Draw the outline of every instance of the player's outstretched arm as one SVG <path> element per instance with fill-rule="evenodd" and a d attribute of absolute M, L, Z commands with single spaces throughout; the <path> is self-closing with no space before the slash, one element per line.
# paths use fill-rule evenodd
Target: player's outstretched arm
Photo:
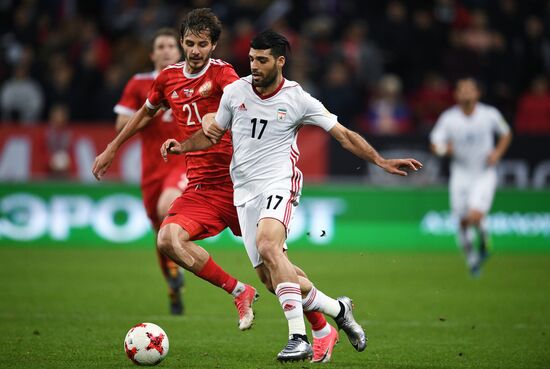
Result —
<path fill-rule="evenodd" d="M 404 176 L 409 175 L 405 169 L 410 169 L 416 171 L 423 167 L 422 163 L 417 160 L 412 158 L 402 159 L 385 159 L 359 134 L 346 128 L 338 122 L 329 132 L 342 146 L 342 147 L 361 158 L 377 165 L 389 173 Z"/>
<path fill-rule="evenodd" d="M 178 155 L 183 153 L 204 150 L 214 145 L 214 144 L 205 134 L 202 130 L 197 130 L 189 139 L 179 142 L 175 139 L 169 139 L 164 142 L 161 146 L 160 151 L 164 161 L 168 161 L 168 154 L 173 154 Z"/>
<path fill-rule="evenodd" d="M 139 131 L 144 126 L 148 123 L 157 111 L 150 110 L 144 105 L 132 116 L 115 138 L 110 142 L 102 153 L 96 157 L 92 167 L 92 173 L 99 181 L 111 164 L 120 146 Z"/>

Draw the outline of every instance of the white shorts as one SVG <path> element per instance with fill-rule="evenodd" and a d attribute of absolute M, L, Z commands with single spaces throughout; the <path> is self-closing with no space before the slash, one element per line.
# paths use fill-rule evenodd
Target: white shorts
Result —
<path fill-rule="evenodd" d="M 486 215 L 491 208 L 497 184 L 497 174 L 495 170 L 488 170 L 478 175 L 474 178 L 455 177 L 451 178 L 450 185 L 450 200 L 453 213 L 460 218 L 464 218 L 470 210 L 476 210 Z"/>
<path fill-rule="evenodd" d="M 257 226 L 260 220 L 264 218 L 273 218 L 278 220 L 285 226 L 287 237 L 290 228 L 290 224 L 293 218 L 295 210 L 299 202 L 299 196 L 288 190 L 267 190 L 244 204 L 236 207 L 243 240 L 249 258 L 254 268 L 264 263 L 258 252 L 256 242 L 257 230 Z M 286 243 L 284 247 L 286 250 Z"/>

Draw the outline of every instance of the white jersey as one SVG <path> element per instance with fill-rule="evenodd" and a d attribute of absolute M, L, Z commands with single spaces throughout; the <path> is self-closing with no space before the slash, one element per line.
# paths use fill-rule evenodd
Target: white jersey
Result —
<path fill-rule="evenodd" d="M 451 163 L 451 176 L 466 177 L 472 177 L 488 170 L 494 170 L 494 168 L 489 168 L 486 163 L 488 157 L 494 148 L 494 136 L 508 133 L 510 129 L 500 112 L 494 107 L 481 103 L 477 103 L 472 114 L 468 116 L 463 112 L 459 106 L 455 106 L 445 111 L 440 117 L 430 135 L 431 144 L 440 145 L 452 144 L 453 152 Z"/>
<path fill-rule="evenodd" d="M 296 166 L 299 156 L 299 152 L 296 141 L 299 128 L 305 124 L 318 125 L 328 132 L 337 122 L 337 117 L 326 110 L 323 104 L 304 91 L 297 82 L 284 80 L 273 94 L 266 96 L 260 96 L 253 87 L 251 75 L 231 83 L 225 88 L 216 117 L 219 127 L 232 130 L 233 154 L 230 170 L 234 188 L 234 205 L 239 206 L 252 199 L 267 189 L 289 190 L 296 196 L 300 195 L 302 183 L 302 173 Z"/>

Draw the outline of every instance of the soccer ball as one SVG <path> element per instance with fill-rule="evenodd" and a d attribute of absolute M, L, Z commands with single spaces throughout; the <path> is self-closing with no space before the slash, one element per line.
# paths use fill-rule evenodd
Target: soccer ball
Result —
<path fill-rule="evenodd" d="M 142 323 L 136 325 L 129 330 L 125 338 L 124 345 L 125 351 L 128 358 L 137 365 L 152 366 L 161 362 L 167 355 L 169 348 L 169 341 L 167 336 L 163 329 L 152 323 Z"/>

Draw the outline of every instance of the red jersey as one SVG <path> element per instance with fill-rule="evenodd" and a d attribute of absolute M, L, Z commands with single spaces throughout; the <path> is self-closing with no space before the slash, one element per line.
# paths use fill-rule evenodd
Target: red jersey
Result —
<path fill-rule="evenodd" d="M 217 111 L 224 88 L 239 78 L 231 65 L 218 59 L 211 59 L 208 63 L 199 73 L 190 74 L 185 71 L 185 62 L 179 63 L 169 66 L 162 71 L 156 79 L 149 93 L 146 104 L 151 109 L 156 109 L 162 104 L 170 107 L 180 129 L 180 136 L 186 139 L 202 128 L 201 123 L 203 116 L 208 113 L 213 113 Z M 231 139 L 228 132 L 218 144 L 204 150 L 185 154 L 187 169 L 188 186 L 193 186 L 199 184 L 211 184 L 230 183 L 229 169 L 232 153 Z"/>
<path fill-rule="evenodd" d="M 141 155 L 142 169 L 141 182 L 143 186 L 157 180 L 161 180 L 176 166 L 181 167 L 183 172 L 185 166 L 185 162 L 184 158 L 174 156 L 167 164 L 162 158 L 160 154 L 160 147 L 167 139 L 172 138 L 181 139 L 181 135 L 170 110 L 166 110 L 158 113 L 147 126 L 144 127 L 140 132 L 142 143 L 142 151 Z M 159 72 L 150 72 L 137 74 L 130 79 L 125 88 L 120 100 L 114 109 L 114 113 L 131 116 L 143 105 L 146 100 L 150 89 Z"/>

